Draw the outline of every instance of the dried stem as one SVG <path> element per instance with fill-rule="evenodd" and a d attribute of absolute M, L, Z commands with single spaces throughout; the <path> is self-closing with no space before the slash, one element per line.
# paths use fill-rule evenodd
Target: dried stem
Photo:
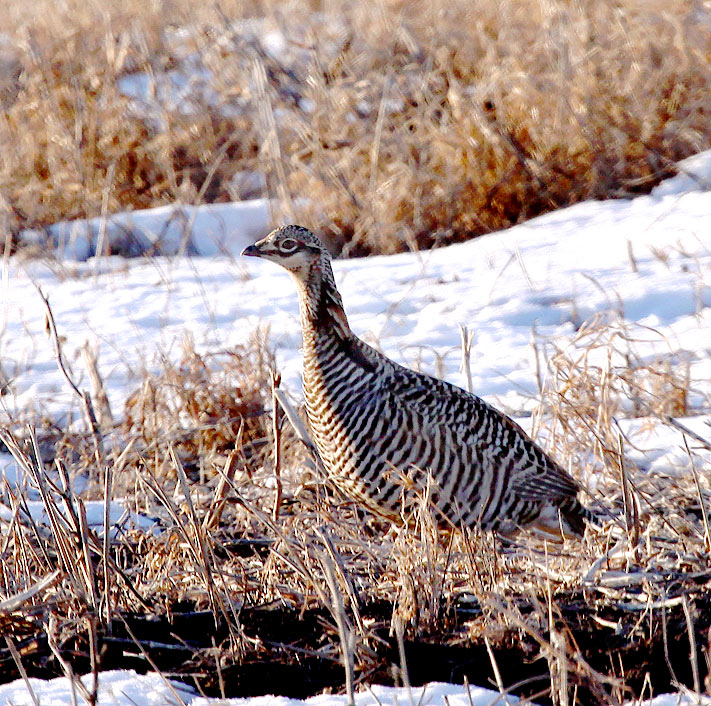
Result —
<path fill-rule="evenodd" d="M 101 431 L 90 396 L 86 391 L 80 390 L 69 374 L 66 366 L 61 343 L 53 313 L 48 299 L 38 285 L 34 285 L 45 306 L 48 327 L 54 346 L 56 362 L 61 373 L 71 389 L 80 401 L 94 442 L 96 462 L 99 469 L 103 466 L 104 449 Z"/>
<path fill-rule="evenodd" d="M 277 401 L 277 397 L 276 392 L 279 387 L 281 380 L 281 376 L 276 371 L 272 370 L 270 374 L 272 402 L 272 422 L 273 444 L 274 469 L 275 491 L 274 503 L 272 512 L 272 516 L 275 521 L 278 519 L 282 498 L 281 463 L 281 422 L 282 420 L 280 412 L 281 408 Z"/>
<path fill-rule="evenodd" d="M 474 334 L 464 325 L 460 324 L 460 329 L 462 356 L 460 366 L 460 372 L 465 372 L 467 383 L 467 391 L 473 394 L 473 386 L 471 370 L 471 353 Z"/>
<path fill-rule="evenodd" d="M 328 553 L 319 552 L 318 559 L 323 569 L 325 578 L 330 592 L 330 611 L 336 623 L 341 644 L 342 658 L 345 674 L 345 682 L 346 691 L 349 701 L 349 706 L 355 706 L 354 681 L 354 669 L 355 635 L 346 614 L 343 599 L 336 579 L 333 562 Z"/>

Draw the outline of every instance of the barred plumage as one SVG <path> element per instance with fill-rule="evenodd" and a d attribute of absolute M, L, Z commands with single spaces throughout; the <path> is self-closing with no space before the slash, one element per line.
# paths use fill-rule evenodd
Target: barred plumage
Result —
<path fill-rule="evenodd" d="M 357 496 L 375 511 L 393 517 L 415 494 L 407 489 L 413 483 L 421 488 L 431 473 L 431 498 L 438 511 L 451 522 L 509 533 L 531 523 L 553 532 L 582 533 L 585 520 L 593 517 L 576 499 L 580 488 L 574 479 L 541 450 L 516 423 L 479 398 L 450 384 L 400 366 L 359 339 L 350 330 L 333 275 L 328 252 L 315 235 L 301 226 L 283 226 L 241 253 L 279 263 L 291 273 L 298 288 L 303 338 L 304 371 L 303 380 L 308 415 L 319 454 L 332 479 L 349 494 Z"/>

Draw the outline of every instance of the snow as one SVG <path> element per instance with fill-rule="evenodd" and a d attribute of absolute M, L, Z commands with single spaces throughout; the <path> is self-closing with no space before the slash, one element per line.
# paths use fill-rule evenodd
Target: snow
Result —
<path fill-rule="evenodd" d="M 139 675 L 129 669 L 100 673 L 97 706 L 173 706 L 181 703 L 190 706 L 350 706 L 346 695 L 320 695 L 303 700 L 271 695 L 249 698 L 216 699 L 197 696 L 191 688 L 153 673 Z M 422 687 L 409 689 L 374 685 L 355 694 L 354 706 L 505 706 L 523 703 L 517 697 L 474 686 L 462 686 L 439 683 L 431 683 Z M 69 679 L 63 677 L 47 681 L 28 679 L 33 695 L 22 679 L 0 687 L 0 706 L 34 706 L 33 694 L 42 706 L 61 706 L 72 703 L 73 689 Z M 690 695 L 667 694 L 642 702 L 635 702 L 633 706 L 709 706 L 711 699 Z M 89 675 L 80 678 L 84 687 L 91 691 L 94 679 Z"/>
<path fill-rule="evenodd" d="M 224 204 L 211 204 L 199 206 L 173 205 L 122 213 L 88 220 L 66 221 L 53 224 L 44 231 L 26 230 L 19 235 L 21 243 L 55 250 L 60 258 L 83 260 L 107 252 L 129 256 L 144 254 L 161 255 L 189 254 L 203 256 L 214 256 L 222 254 L 238 255 L 244 247 L 254 241 L 267 227 L 270 221 L 270 206 L 264 198 Z"/>
<path fill-rule="evenodd" d="M 327 21 L 323 14 L 314 11 L 306 18 L 292 17 L 278 26 L 274 18 L 246 18 L 225 26 L 223 32 L 212 32 L 208 43 L 200 30 L 187 28 L 167 28 L 164 37 L 173 62 L 170 71 L 151 66 L 148 70 L 128 73 L 117 79 L 117 89 L 127 99 L 129 111 L 142 119 L 159 133 L 171 129 L 167 115 L 202 115 L 206 109 L 218 112 L 224 117 L 235 118 L 245 114 L 249 103 L 261 100 L 259 82 L 254 80 L 235 88 L 235 67 L 240 66 L 239 76 L 250 75 L 254 72 L 253 61 L 272 63 L 296 79 L 293 86 L 284 86 L 282 90 L 288 92 L 298 115 L 312 112 L 315 104 L 300 92 L 304 88 L 298 77 L 305 78 L 313 62 L 313 52 L 309 49 L 311 33 L 318 32 L 320 61 L 328 61 L 338 55 L 346 40 L 343 26 L 330 15 Z M 277 121 L 287 123 L 294 115 L 291 110 L 274 110 Z"/>
<path fill-rule="evenodd" d="M 708 153 L 702 152 L 677 163 L 678 175 L 663 182 L 652 190 L 652 195 L 658 197 L 682 195 L 692 191 L 698 191 L 702 192 L 711 190 L 711 162 L 708 158 Z"/>
<path fill-rule="evenodd" d="M 110 535 L 113 537 L 120 532 L 132 529 L 151 529 L 156 524 L 154 520 L 127 510 L 125 501 L 117 499 L 110 503 L 109 515 Z M 103 501 L 84 501 L 88 527 L 101 535 L 104 527 L 104 511 L 105 505 Z M 25 505 L 32 520 L 37 524 L 48 526 L 49 520 L 44 503 L 40 501 L 28 501 Z M 10 521 L 12 517 L 12 511 L 6 506 L 0 504 L 0 519 Z M 57 506 L 64 511 L 63 507 L 57 502 Z"/>
<path fill-rule="evenodd" d="M 638 325 L 635 334 L 646 339 L 637 346 L 640 356 L 688 359 L 692 381 L 711 379 L 708 331 L 711 314 L 711 237 L 708 230 L 710 192 L 672 192 L 624 201 L 588 202 L 470 242 L 430 252 L 335 262 L 334 268 L 353 330 L 394 358 L 464 385 L 460 371 L 459 324 L 475 333 L 471 364 L 475 392 L 491 401 L 530 412 L 536 392 L 531 334 L 566 342 L 581 323 L 596 314 L 617 315 L 621 321 Z M 11 418 L 29 407 L 60 421 L 79 411 L 56 367 L 52 346 L 45 333 L 45 311 L 35 284 L 49 297 L 60 334 L 65 337 L 64 352 L 82 386 L 87 384 L 78 353 L 86 341 L 99 347 L 99 364 L 113 410 L 120 413 L 127 395 L 137 387 L 143 369 L 156 370 L 160 354 L 177 357 L 188 333 L 199 350 L 225 349 L 248 340 L 257 326 L 268 327 L 286 387 L 298 397 L 300 385 L 300 327 L 293 284 L 286 273 L 269 263 L 233 257 L 243 246 L 268 230 L 268 204 L 254 201 L 184 210 L 180 221 L 192 221 L 190 251 L 211 256 L 139 259 L 93 258 L 88 261 L 27 262 L 11 259 L 3 265 L 0 300 L 0 360 L 10 388 L 0 400 Z M 173 226 L 177 209 L 167 208 L 119 216 L 111 222 L 140 224 L 141 232 L 164 233 L 168 251 L 179 251 L 183 233 Z M 709 408 L 708 386 L 694 386 L 692 405 Z M 71 240 L 59 238 L 67 255 Z M 96 220 L 83 228 L 95 229 Z"/>
<path fill-rule="evenodd" d="M 99 690 L 97 706 L 166 706 L 180 703 L 177 697 L 181 698 L 186 705 L 192 703 L 193 691 L 176 682 L 169 682 L 160 675 L 153 673 L 141 676 L 130 670 L 106 671 L 99 675 Z M 0 706 L 34 706 L 37 702 L 43 706 L 61 706 L 74 703 L 88 703 L 80 697 L 81 687 L 74 685 L 66 676 L 51 680 L 29 679 L 27 684 L 22 679 L 0 686 Z M 87 675 L 80 678 L 81 685 L 90 692 L 93 687 L 93 676 Z"/>
<path fill-rule="evenodd" d="M 642 363 L 663 359 L 689 377 L 691 417 L 679 420 L 701 437 L 711 439 L 711 336 L 711 232 L 707 224 L 711 206 L 711 151 L 685 161 L 678 176 L 665 182 L 648 195 L 625 201 L 587 202 L 467 243 L 427 252 L 334 262 L 334 270 L 353 331 L 395 359 L 465 386 L 465 375 L 460 369 L 460 324 L 475 334 L 470 364 L 474 391 L 497 406 L 515 410 L 519 421 L 529 428 L 538 397 L 533 338 L 572 351 L 582 323 L 597 315 L 630 332 L 630 348 Z M 199 351 L 220 351 L 247 342 L 257 327 L 268 331 L 287 392 L 300 397 L 300 327 L 295 289 L 287 273 L 269 263 L 236 257 L 240 249 L 270 229 L 268 201 L 259 200 L 199 207 L 175 206 L 52 227 L 47 232 L 58 259 L 3 261 L 0 290 L 0 418 L 4 424 L 18 425 L 34 413 L 65 427 L 81 419 L 80 408 L 57 369 L 54 350 L 45 330 L 45 308 L 36 287 L 49 297 L 70 372 L 81 388 L 89 385 L 80 354 L 85 342 L 99 349 L 99 367 L 115 417 L 121 418 L 126 398 L 139 386 L 144 371 L 157 372 L 164 358 L 178 359 L 187 336 Z M 631 415 L 618 421 L 632 443 L 627 452 L 640 467 L 651 473 L 686 473 L 690 465 L 680 430 Z M 161 677 L 123 672 L 103 673 L 100 704 L 171 703 L 177 699 Z M 118 249 L 128 231 L 134 241 L 164 254 L 153 258 L 94 257 L 104 239 Z M 42 704 L 71 704 L 71 691 L 67 680 L 31 681 Z M 467 706 L 470 698 L 460 686 L 429 685 L 423 703 Z M 357 704 L 409 704 L 408 692 L 375 687 L 358 696 Z M 0 705 L 33 703 L 22 681 L 0 687 Z M 228 701 L 253 706 L 295 706 L 302 703 L 284 697 Z M 111 522 L 145 525 L 147 519 L 127 515 L 117 499 Z M 498 693 L 471 689 L 473 705 L 495 703 Z M 0 456 L 0 470 L 12 484 L 19 481 L 10 457 Z M 314 706 L 346 704 L 344 697 L 322 696 L 305 702 Z M 194 705 L 211 703 L 183 689 L 181 699 Z M 103 528 L 103 508 L 88 506 L 97 528 Z M 655 698 L 654 706 L 686 702 L 669 695 Z M 46 244 L 45 234 L 25 234 Z M 30 510 L 42 522 L 41 506 Z M 711 459 L 699 450 L 706 470 Z"/>

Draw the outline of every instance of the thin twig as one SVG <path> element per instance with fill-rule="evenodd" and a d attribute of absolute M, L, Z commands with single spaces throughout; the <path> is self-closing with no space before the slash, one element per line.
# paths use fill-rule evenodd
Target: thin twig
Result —
<path fill-rule="evenodd" d="M 357 626 L 361 635 L 365 633 L 364 623 L 360 614 L 359 605 L 360 601 L 350 576 L 349 576 L 342 558 L 336 549 L 327 531 L 324 527 L 319 527 L 316 531 L 321 538 L 342 579 L 346 589 Z"/>
<path fill-rule="evenodd" d="M 96 404 L 95 411 L 99 425 L 102 430 L 110 430 L 114 421 L 105 385 L 98 368 L 98 349 L 91 347 L 87 341 L 81 348 L 83 360 L 88 374 L 92 389 L 91 398 Z"/>
<path fill-rule="evenodd" d="M 708 450 L 711 450 L 711 442 L 702 437 L 670 415 L 663 415 L 662 419 L 667 423 L 695 440 Z"/>
<path fill-rule="evenodd" d="M 354 679 L 354 661 L 355 635 L 346 614 L 342 596 L 335 575 L 333 561 L 327 553 L 319 552 L 318 559 L 323 569 L 325 578 L 331 595 L 330 611 L 337 625 L 342 652 L 342 659 L 345 672 L 346 690 L 349 706 L 354 706 L 355 702 L 353 685 Z"/>
<path fill-rule="evenodd" d="M 92 706 L 96 703 L 91 700 L 91 694 L 79 678 L 76 677 L 71 663 L 63 656 L 57 636 L 57 620 L 56 616 L 50 615 L 49 622 L 46 629 L 47 642 L 55 658 L 62 668 L 71 688 L 71 692 L 72 706 L 77 706 L 77 690 L 81 695 L 83 700 Z"/>
<path fill-rule="evenodd" d="M 311 438 L 306 428 L 298 414 L 291 404 L 282 390 L 278 388 L 274 390 L 274 395 L 284 411 L 287 419 L 295 431 L 300 441 L 303 443 L 323 478 L 328 478 L 328 473 L 321 459 L 315 444 Z"/>
<path fill-rule="evenodd" d="M 81 558 L 80 565 L 84 565 L 86 592 L 90 599 L 89 608 L 91 613 L 94 615 L 98 607 L 98 598 L 96 585 L 94 565 L 92 561 L 89 537 L 89 528 L 85 505 L 81 498 L 76 498 L 79 527 L 77 534 L 79 545 L 78 549 L 81 553 Z"/>
<path fill-rule="evenodd" d="M 33 283 L 45 307 L 48 327 L 54 346 L 56 362 L 61 373 L 72 390 L 81 402 L 94 443 L 96 460 L 99 470 L 102 466 L 104 454 L 103 440 L 100 427 L 98 423 L 90 395 L 85 391 L 80 390 L 69 374 L 66 366 L 61 343 L 53 313 L 48 299 L 37 284 Z"/>
<path fill-rule="evenodd" d="M 5 635 L 5 639 L 7 646 L 25 684 L 29 694 L 35 706 L 40 706 L 40 703 L 29 679 L 26 671 L 22 663 L 20 655 L 11 638 L 12 637 Z"/>
<path fill-rule="evenodd" d="M 484 642 L 494 675 L 495 681 L 500 694 L 507 706 L 510 706 L 510 702 L 507 696 L 507 693 L 505 688 L 503 682 L 496 658 L 492 649 L 490 641 L 486 635 L 484 637 Z M 469 687 L 467 682 L 467 693 L 471 704 L 471 695 L 469 692 Z"/>
<path fill-rule="evenodd" d="M 694 460 L 689 447 L 686 435 L 684 433 L 683 437 L 684 443 L 690 462 L 693 477 L 695 484 L 701 510 L 705 533 L 704 538 L 704 544 L 707 552 L 711 552 L 711 531 L 709 522 L 709 518 L 700 483 Z"/>
<path fill-rule="evenodd" d="M 414 706 L 414 702 L 406 659 L 404 639 L 404 628 L 402 619 L 400 615 L 393 613 L 393 625 L 397 643 L 400 663 L 400 675 L 403 685 L 407 692 L 411 706 Z"/>
<path fill-rule="evenodd" d="M 227 615 L 221 600 L 218 600 L 218 595 L 213 579 L 213 564 L 205 542 L 201 524 L 198 519 L 192 498 L 185 470 L 176 453 L 172 444 L 169 448 L 169 453 L 173 466 L 176 471 L 186 504 L 195 535 L 195 541 L 198 550 L 195 554 L 200 556 L 202 560 L 196 562 L 203 576 L 211 607 L 215 613 L 215 621 L 217 622 L 218 606 L 226 617 Z"/>
<path fill-rule="evenodd" d="M 462 355 L 460 366 L 460 372 L 464 372 L 466 376 L 467 386 L 467 391 L 471 393 L 473 392 L 473 386 L 471 370 L 471 353 L 474 333 L 468 330 L 467 326 L 460 324 L 459 326 L 460 330 Z"/>
<path fill-rule="evenodd" d="M 111 191 L 113 187 L 117 164 L 114 158 L 109 165 L 106 174 L 104 186 L 102 190 L 102 200 L 98 234 L 95 251 L 96 256 L 95 265 L 95 276 L 98 276 L 101 264 L 101 256 L 105 256 L 110 255 L 111 246 L 110 239 L 107 239 L 107 231 L 109 207 L 109 199 Z"/>
<path fill-rule="evenodd" d="M 662 605 L 661 609 L 662 617 L 662 638 L 664 657 L 674 684 L 679 684 L 679 682 L 676 675 L 670 658 L 669 651 L 668 628 L 666 614 L 666 606 Z"/>
<path fill-rule="evenodd" d="M 692 615 L 688 599 L 686 595 L 682 595 L 682 606 L 686 621 L 690 652 L 689 654 L 692 670 L 694 686 L 694 692 L 701 695 L 701 684 L 699 670 L 698 658 L 694 626 Z"/>
<path fill-rule="evenodd" d="M 639 514 L 637 503 L 631 488 L 626 467 L 624 460 L 624 444 L 621 432 L 618 436 L 618 449 L 619 453 L 618 458 L 623 498 L 625 522 L 630 549 L 636 550 L 639 540 L 640 535 Z M 629 538 L 630 532 L 632 533 L 632 539 Z"/>
<path fill-rule="evenodd" d="M 104 593 L 103 597 L 104 609 L 104 624 L 110 628 L 112 615 L 111 580 L 111 573 L 109 563 L 109 549 L 111 541 L 110 535 L 111 525 L 110 513 L 112 501 L 113 467 L 109 464 L 106 468 L 104 478 L 104 510 L 103 517 L 104 533 L 102 547 L 102 553 L 104 576 Z"/>
<path fill-rule="evenodd" d="M 281 408 L 277 401 L 276 391 L 279 387 L 281 380 L 280 374 L 274 370 L 270 371 L 272 402 L 272 420 L 273 442 L 274 467 L 275 489 L 274 506 L 273 504 L 272 516 L 275 521 L 278 519 L 282 498 L 281 465 L 281 416 L 280 412 Z"/>
<path fill-rule="evenodd" d="M 92 612 L 88 617 L 89 646 L 90 662 L 90 666 L 92 678 L 92 688 L 89 694 L 89 705 L 94 706 L 98 705 L 99 681 L 99 648 L 98 641 L 97 618 L 96 613 Z"/>
<path fill-rule="evenodd" d="M 221 472 L 219 482 L 212 499 L 210 507 L 203 520 L 203 532 L 219 526 L 221 517 L 227 502 L 227 497 L 230 489 L 229 482 L 233 479 L 237 466 L 238 449 L 240 444 L 244 426 L 244 418 L 240 418 L 240 426 L 236 438 L 235 447 L 230 453 L 225 461 L 224 467 Z"/>
<path fill-rule="evenodd" d="M 26 590 L 16 594 L 0 602 L 0 614 L 8 614 L 16 611 L 31 599 L 55 583 L 62 573 L 60 569 L 56 569 Z"/>
<path fill-rule="evenodd" d="M 164 675 L 150 656 L 129 626 L 128 622 L 121 616 L 125 628 L 128 635 L 140 651 L 142 656 L 150 666 L 163 680 L 170 691 L 177 701 L 180 706 L 186 706 L 185 702 L 181 697 L 174 684 L 168 679 Z"/>

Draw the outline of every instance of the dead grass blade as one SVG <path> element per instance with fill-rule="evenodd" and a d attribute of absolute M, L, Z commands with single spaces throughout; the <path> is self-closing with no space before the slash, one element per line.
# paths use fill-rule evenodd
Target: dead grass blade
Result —
<path fill-rule="evenodd" d="M 88 393 L 79 389 L 71 377 L 67 369 L 60 339 L 51 307 L 48 299 L 39 287 L 35 285 L 37 291 L 44 304 L 46 312 L 47 325 L 53 342 L 57 364 L 62 375 L 71 389 L 81 402 L 90 432 L 94 441 L 97 467 L 102 469 L 104 453 L 103 439 L 92 401 Z"/>

